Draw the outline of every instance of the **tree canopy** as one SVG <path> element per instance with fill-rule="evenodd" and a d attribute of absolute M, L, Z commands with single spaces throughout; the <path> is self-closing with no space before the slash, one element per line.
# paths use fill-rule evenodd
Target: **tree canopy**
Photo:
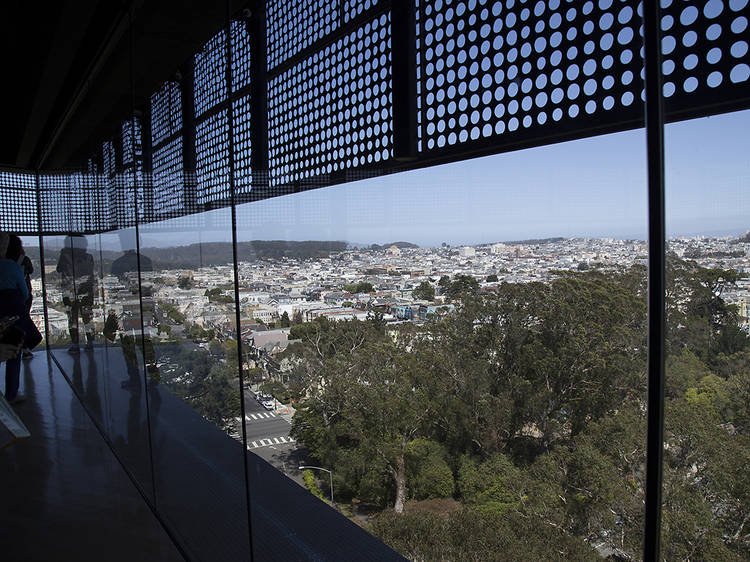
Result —
<path fill-rule="evenodd" d="M 422 281 L 412 292 L 412 296 L 416 299 L 420 299 L 429 301 L 433 301 L 435 297 L 435 288 L 427 281 Z"/>
<path fill-rule="evenodd" d="M 343 287 L 344 290 L 352 294 L 363 293 L 370 293 L 374 291 L 374 287 L 370 282 L 361 281 L 353 284 L 345 284 Z"/>
<path fill-rule="evenodd" d="M 420 559 L 464 559 L 469 551 L 478 559 L 495 559 L 502 544 L 503 559 L 614 556 L 623 559 L 639 558 L 642 546 L 645 469 L 646 357 L 646 270 L 638 266 L 617 272 L 560 272 L 551 283 L 501 284 L 494 293 L 479 293 L 477 281 L 467 276 L 438 283 L 445 293 L 455 285 L 456 310 L 427 325 L 390 328 L 375 320 L 332 323 L 324 320 L 293 326 L 292 336 L 302 341 L 293 349 L 302 399 L 293 423 L 293 435 L 307 448 L 313 460 L 335 468 L 337 497 L 354 499 L 381 509 L 372 531 L 406 555 Z M 750 345 L 735 310 L 721 296 L 736 279 L 734 272 L 706 269 L 673 259 L 669 261 L 668 333 L 663 524 L 663 556 L 667 559 L 746 559 L 750 554 L 750 479 Z M 457 508 L 440 514 L 419 512 L 419 505 L 444 498 Z"/>

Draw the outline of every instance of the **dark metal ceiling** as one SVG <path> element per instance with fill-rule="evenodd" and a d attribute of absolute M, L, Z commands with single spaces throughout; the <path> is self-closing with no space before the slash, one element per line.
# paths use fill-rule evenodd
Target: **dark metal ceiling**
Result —
<path fill-rule="evenodd" d="M 3 26 L 5 90 L 2 121 L 4 130 L 0 138 L 0 165 L 30 169 L 55 169 L 81 166 L 103 138 L 109 135 L 131 113 L 131 109 L 145 107 L 151 94 L 161 82 L 172 77 L 181 63 L 187 60 L 226 22 L 227 3 L 220 1 L 150 0 L 61 0 L 47 3 L 18 2 L 4 9 Z M 248 2 L 230 0 L 229 12 L 234 13 Z"/>

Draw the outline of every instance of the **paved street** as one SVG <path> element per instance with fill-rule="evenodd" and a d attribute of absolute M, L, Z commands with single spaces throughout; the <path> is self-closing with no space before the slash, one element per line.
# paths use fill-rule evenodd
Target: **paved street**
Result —
<path fill-rule="evenodd" d="M 248 448 L 254 449 L 276 445 L 288 445 L 294 443 L 289 434 L 291 427 L 289 420 L 290 416 L 266 410 L 254 397 L 250 390 L 245 390 L 245 424 Z"/>
<path fill-rule="evenodd" d="M 247 412 L 245 422 L 248 446 L 252 448 L 257 448 L 259 440 L 266 440 L 276 438 L 289 438 L 289 433 L 291 426 L 289 422 L 282 416 L 264 410 L 261 412 Z M 274 443 L 266 443 L 267 446 Z M 250 444 L 255 441 L 255 445 Z"/>
<path fill-rule="evenodd" d="M 296 468 L 301 464 L 305 463 L 305 451 L 301 450 L 289 435 L 291 427 L 289 414 L 282 414 L 266 410 L 255 398 L 252 392 L 246 389 L 245 394 L 246 427 L 248 450 L 265 460 L 280 471 L 298 483 L 302 485 L 301 472 Z"/>

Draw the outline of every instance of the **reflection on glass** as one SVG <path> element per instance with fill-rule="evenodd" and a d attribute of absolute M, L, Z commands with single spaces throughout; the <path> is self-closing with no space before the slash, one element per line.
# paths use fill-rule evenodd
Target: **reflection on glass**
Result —
<path fill-rule="evenodd" d="M 93 307 L 97 288 L 97 278 L 94 268 L 94 258 L 88 250 L 88 244 L 85 236 L 78 234 L 74 234 L 66 237 L 64 245 L 60 252 L 56 268 L 59 278 L 62 303 L 65 308 L 68 320 L 68 329 L 71 345 L 68 351 L 72 354 L 80 353 L 80 346 L 81 334 L 85 335 L 86 349 L 92 349 L 94 341 Z"/>
<path fill-rule="evenodd" d="M 156 384 L 160 381 L 150 329 L 153 324 L 154 309 L 152 297 L 152 284 L 145 279 L 153 269 L 150 259 L 144 255 L 139 257 L 134 246 L 135 233 L 132 229 L 118 232 L 122 253 L 112 261 L 110 272 L 113 280 L 125 295 L 131 295 L 123 306 L 122 315 L 119 319 L 111 312 L 105 323 L 105 329 L 110 340 L 118 331 L 118 340 L 127 364 L 128 379 L 122 382 L 122 388 L 140 388 L 141 384 L 138 374 L 138 351 L 144 354 L 144 360 L 150 383 Z M 143 283 L 139 281 L 139 262 L 142 271 Z"/>
<path fill-rule="evenodd" d="M 238 373 L 234 305 L 233 272 L 230 254 L 213 247 L 208 251 L 199 244 L 175 247 L 147 248 L 141 252 L 143 315 L 146 352 L 150 370 L 150 379 L 155 382 L 161 380 L 168 389 L 187 402 L 194 410 L 226 432 L 236 434 L 236 421 L 239 415 L 238 387 L 237 382 Z M 181 227 L 177 219 L 167 224 L 141 227 L 145 240 L 155 240 L 154 232 L 168 227 L 170 234 Z M 193 232 L 187 231 L 184 236 L 192 236 Z"/>
<path fill-rule="evenodd" d="M 114 265 L 121 256 L 131 253 L 136 247 L 135 230 L 130 227 L 98 236 L 98 258 L 101 262 L 104 302 L 98 324 L 104 345 L 96 345 L 94 353 L 82 355 L 82 362 L 87 361 L 89 365 L 89 379 L 86 396 L 93 395 L 93 389 L 98 390 L 100 394 L 105 428 L 118 454 L 135 475 L 140 486 L 151 498 L 155 497 L 151 465 L 151 444 L 147 411 L 147 397 L 144 391 L 144 362 L 141 347 L 141 313 L 137 267 L 128 275 L 119 276 L 113 273 Z M 99 375 L 100 384 L 92 389 L 93 375 Z M 132 199 L 123 198 L 123 202 L 132 205 Z M 97 404 L 92 400 L 88 406 L 93 409 Z"/>
<path fill-rule="evenodd" d="M 139 225 L 140 255 L 127 251 L 112 263 L 112 272 L 121 280 L 137 274 L 137 266 L 140 262 L 143 335 L 136 337 L 137 351 L 144 354 L 148 372 L 148 407 L 153 447 L 153 465 L 158 507 L 165 518 L 175 527 L 189 549 L 200 558 L 247 559 L 249 546 L 245 484 L 242 459 L 245 450 L 240 437 L 240 393 L 231 244 L 217 245 L 200 242 L 205 235 L 231 240 L 230 209 L 223 209 L 182 218 Z M 193 507 L 186 509 L 185 492 L 191 489 L 190 506 L 201 505 L 201 514 L 198 518 Z M 219 521 L 223 524 L 211 529 L 209 539 L 204 523 L 206 519 Z"/>

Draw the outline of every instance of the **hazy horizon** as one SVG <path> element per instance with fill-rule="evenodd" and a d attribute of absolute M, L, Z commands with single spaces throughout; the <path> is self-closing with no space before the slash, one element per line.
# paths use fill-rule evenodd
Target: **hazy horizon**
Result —
<path fill-rule="evenodd" d="M 373 245 L 382 246 L 397 243 L 406 243 L 413 244 L 421 248 L 440 248 L 442 244 L 425 245 L 418 244 L 410 240 L 391 240 L 380 242 L 360 242 L 337 239 L 304 239 L 292 240 L 270 239 L 255 239 L 253 240 L 242 240 L 241 243 L 258 242 L 276 242 L 281 241 L 291 243 L 317 242 L 322 243 L 344 243 L 352 249 L 367 249 Z M 526 238 L 497 240 L 472 244 L 447 244 L 451 247 L 476 246 L 486 246 L 494 244 L 518 244 L 549 240 L 561 238 L 567 240 L 581 239 L 600 240 L 608 239 L 646 241 L 646 239 L 634 237 L 594 236 L 550 236 Z M 739 231 L 731 229 L 725 231 L 682 233 L 669 236 L 668 239 L 705 237 L 710 238 L 722 238 L 726 237 L 737 238 L 750 232 L 750 227 Z M 189 243 L 155 246 L 141 246 L 141 250 L 179 248 L 199 244 L 199 242 L 189 242 Z M 34 242 L 39 239 L 34 236 L 22 236 L 25 247 L 39 247 Z M 63 246 L 54 242 L 61 241 L 65 238 L 61 236 L 53 236 L 53 241 L 45 243 L 45 247 L 57 249 Z M 201 240 L 201 244 L 215 243 L 230 244 L 232 241 L 222 240 Z M 102 244 L 102 250 L 109 251 L 121 251 L 120 247 L 106 247 Z"/>

